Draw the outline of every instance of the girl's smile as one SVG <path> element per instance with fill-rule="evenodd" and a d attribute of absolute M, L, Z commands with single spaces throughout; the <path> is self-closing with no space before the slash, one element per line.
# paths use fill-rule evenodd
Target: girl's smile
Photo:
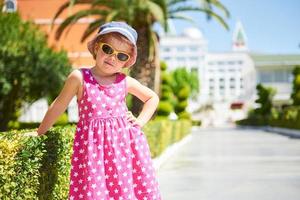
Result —
<path fill-rule="evenodd" d="M 114 67 L 114 65 L 106 61 L 104 61 L 104 63 L 113 67 Z"/>

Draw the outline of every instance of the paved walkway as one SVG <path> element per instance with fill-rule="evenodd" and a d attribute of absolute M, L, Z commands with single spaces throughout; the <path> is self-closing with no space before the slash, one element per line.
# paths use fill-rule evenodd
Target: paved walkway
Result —
<path fill-rule="evenodd" d="M 292 139 L 285 136 L 264 132 L 260 130 L 246 130 L 230 128 L 224 129 L 201 129 L 193 131 L 191 139 L 187 142 L 166 162 L 161 167 L 158 172 L 158 176 L 163 200 L 300 200 L 300 139 Z"/>

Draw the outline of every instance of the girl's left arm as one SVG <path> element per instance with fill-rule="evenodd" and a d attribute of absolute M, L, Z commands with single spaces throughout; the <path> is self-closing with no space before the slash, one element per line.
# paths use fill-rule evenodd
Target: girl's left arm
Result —
<path fill-rule="evenodd" d="M 157 107 L 159 102 L 159 98 L 157 94 L 152 90 L 145 86 L 135 79 L 129 76 L 126 76 L 127 88 L 128 93 L 132 94 L 133 95 L 140 99 L 144 104 L 141 112 L 137 118 L 136 119 L 136 123 L 142 127 L 143 126 L 150 120 Z"/>

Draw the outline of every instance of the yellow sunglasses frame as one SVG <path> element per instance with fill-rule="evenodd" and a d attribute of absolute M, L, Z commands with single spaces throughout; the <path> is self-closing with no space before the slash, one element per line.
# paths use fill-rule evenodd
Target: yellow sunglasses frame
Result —
<path fill-rule="evenodd" d="M 116 58 L 121 62 L 127 62 L 131 57 L 129 54 L 123 51 L 119 51 L 112 47 L 110 44 L 102 42 L 99 42 L 98 44 L 101 49 L 101 51 L 107 55 L 116 55 Z M 102 45 L 106 45 L 108 46 L 113 50 L 112 54 L 108 54 L 104 52 L 102 48 L 104 46 Z M 124 54 L 128 56 L 128 59 L 124 61 L 120 60 L 117 55 L 119 53 L 120 53 Z"/>

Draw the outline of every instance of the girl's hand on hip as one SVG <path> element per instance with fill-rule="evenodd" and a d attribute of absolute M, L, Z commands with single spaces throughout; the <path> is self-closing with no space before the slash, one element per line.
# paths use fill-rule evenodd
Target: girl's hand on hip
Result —
<path fill-rule="evenodd" d="M 129 122 L 135 124 L 133 125 L 137 125 L 141 127 L 142 127 L 142 125 L 140 121 L 133 115 L 131 111 L 129 111 L 125 114 L 127 114 L 127 119 Z"/>

